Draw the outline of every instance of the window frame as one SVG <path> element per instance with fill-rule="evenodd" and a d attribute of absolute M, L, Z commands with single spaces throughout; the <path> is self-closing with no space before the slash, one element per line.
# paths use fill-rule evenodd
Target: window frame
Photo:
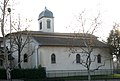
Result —
<path fill-rule="evenodd" d="M 51 20 L 49 19 L 47 19 L 47 29 L 50 29 L 51 27 Z"/>
<path fill-rule="evenodd" d="M 42 28 L 42 22 L 40 22 L 40 31 Z"/>
<path fill-rule="evenodd" d="M 0 59 L 0 66 L 3 66 L 3 61 L 4 60 Z"/>
<path fill-rule="evenodd" d="M 56 55 L 53 53 L 51 56 L 51 64 L 55 64 L 56 62 Z"/>
<path fill-rule="evenodd" d="M 80 54 L 76 54 L 76 62 L 77 64 L 80 63 Z"/>
<path fill-rule="evenodd" d="M 23 59 L 24 59 L 24 63 L 28 62 L 28 56 L 25 52 Z"/>
<path fill-rule="evenodd" d="M 99 53 L 97 56 L 97 63 L 101 63 L 101 55 Z"/>

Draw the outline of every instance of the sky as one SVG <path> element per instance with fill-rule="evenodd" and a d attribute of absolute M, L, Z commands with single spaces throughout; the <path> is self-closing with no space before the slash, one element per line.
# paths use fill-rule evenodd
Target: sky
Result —
<path fill-rule="evenodd" d="M 90 18 L 96 17 L 96 16 L 100 11 L 100 16 L 101 22 L 102 22 L 100 26 L 97 30 L 95 34 L 96 36 L 104 38 L 108 37 L 110 30 L 111 30 L 114 23 L 115 22 L 120 23 L 120 9 L 119 11 L 120 5 L 119 6 L 120 0 L 18 0 L 10 7 L 14 10 L 11 12 L 17 15 L 19 14 L 21 18 L 21 19 L 25 24 L 25 26 L 30 25 L 28 29 L 31 30 L 37 31 L 39 30 L 38 21 L 38 17 L 40 13 L 44 10 L 45 6 L 46 6 L 48 10 L 52 11 L 54 16 L 54 31 L 56 32 L 60 32 L 64 33 L 73 32 L 78 30 L 78 23 L 76 18 L 78 17 L 81 12 L 85 10 L 87 16 Z M 27 20 L 32 20 L 31 22 L 25 23 L 24 21 L 27 17 Z"/>

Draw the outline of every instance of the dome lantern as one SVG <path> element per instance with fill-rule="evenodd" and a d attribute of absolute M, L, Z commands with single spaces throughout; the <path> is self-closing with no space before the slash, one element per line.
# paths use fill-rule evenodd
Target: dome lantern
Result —
<path fill-rule="evenodd" d="M 40 13 L 38 19 L 39 20 L 44 17 L 50 18 L 54 18 L 53 15 L 54 14 L 45 7 L 45 10 Z"/>
<path fill-rule="evenodd" d="M 39 26 L 39 31 L 48 32 L 54 32 L 54 20 L 53 13 L 45 7 L 45 9 L 40 13 L 38 18 Z"/>

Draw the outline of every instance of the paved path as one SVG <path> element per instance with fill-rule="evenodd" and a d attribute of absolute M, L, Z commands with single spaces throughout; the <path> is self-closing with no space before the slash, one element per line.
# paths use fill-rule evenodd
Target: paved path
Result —
<path fill-rule="evenodd" d="M 24 81 L 24 80 L 13 79 L 12 81 Z M 10 81 L 12 80 L 0 80 L 1 81 Z"/>
<path fill-rule="evenodd" d="M 113 79 L 111 80 L 90 80 L 93 81 L 120 81 L 120 79 Z M 64 80 L 67 81 L 89 81 L 87 80 Z M 12 81 L 24 81 L 24 80 L 13 79 Z M 0 80 L 1 81 L 10 81 L 12 80 Z M 51 81 L 52 81 L 52 80 L 51 79 Z"/>
<path fill-rule="evenodd" d="M 90 80 L 93 81 L 120 81 L 120 79 L 113 79 L 111 80 Z M 64 80 L 67 81 L 89 81 L 87 80 Z"/>

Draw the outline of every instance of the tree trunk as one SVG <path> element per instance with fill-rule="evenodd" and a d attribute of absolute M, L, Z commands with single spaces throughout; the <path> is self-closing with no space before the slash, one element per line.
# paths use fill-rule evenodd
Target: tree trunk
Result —
<path fill-rule="evenodd" d="M 7 80 L 11 80 L 11 71 L 9 67 L 6 69 L 7 79 Z"/>
<path fill-rule="evenodd" d="M 88 81 L 92 81 L 91 80 L 90 68 L 88 68 Z"/>
<path fill-rule="evenodd" d="M 20 49 L 18 47 L 18 68 L 22 69 L 21 68 L 21 58 Z"/>
<path fill-rule="evenodd" d="M 119 65 L 120 61 L 120 57 L 118 55 L 117 58 L 117 65 L 116 69 L 119 69 L 120 67 Z"/>

